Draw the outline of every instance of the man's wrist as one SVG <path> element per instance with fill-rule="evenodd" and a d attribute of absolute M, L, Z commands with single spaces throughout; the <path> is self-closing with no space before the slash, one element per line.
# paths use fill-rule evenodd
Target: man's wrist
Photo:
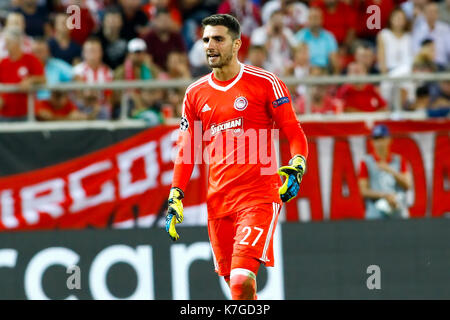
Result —
<path fill-rule="evenodd" d="M 179 200 L 183 199 L 184 198 L 184 194 L 183 190 L 177 187 L 172 187 L 170 190 L 169 198 L 175 198 Z"/>

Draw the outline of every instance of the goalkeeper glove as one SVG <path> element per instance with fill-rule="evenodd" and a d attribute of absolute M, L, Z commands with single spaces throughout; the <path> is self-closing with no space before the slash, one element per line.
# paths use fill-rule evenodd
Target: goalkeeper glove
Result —
<path fill-rule="evenodd" d="M 279 189 L 280 198 L 284 202 L 288 202 L 297 196 L 299 189 L 301 180 L 306 168 L 306 162 L 304 156 L 297 155 L 289 161 L 289 166 L 283 166 L 278 169 L 278 174 L 286 177 L 286 178 L 283 184 Z"/>
<path fill-rule="evenodd" d="M 183 206 L 181 201 L 184 197 L 184 194 L 182 190 L 176 187 L 172 187 L 170 191 L 168 202 L 168 208 L 166 216 L 166 231 L 169 235 L 172 240 L 175 241 L 179 239 L 179 235 L 177 233 L 175 228 L 175 224 L 183 222 Z"/>

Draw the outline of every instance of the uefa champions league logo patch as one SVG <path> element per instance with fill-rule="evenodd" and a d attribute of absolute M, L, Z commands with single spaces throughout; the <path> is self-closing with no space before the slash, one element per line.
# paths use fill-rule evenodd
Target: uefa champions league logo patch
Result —
<path fill-rule="evenodd" d="M 241 96 L 237 98 L 236 99 L 234 103 L 234 108 L 239 111 L 243 111 L 248 105 L 248 101 L 245 97 Z"/>

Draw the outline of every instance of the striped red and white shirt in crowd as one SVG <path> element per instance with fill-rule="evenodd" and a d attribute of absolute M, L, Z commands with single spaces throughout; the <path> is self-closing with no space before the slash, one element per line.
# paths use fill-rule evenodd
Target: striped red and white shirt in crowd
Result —
<path fill-rule="evenodd" d="M 73 67 L 74 77 L 79 79 L 84 82 L 92 84 L 95 83 L 105 83 L 113 81 L 113 72 L 111 68 L 104 64 L 101 64 L 98 68 L 94 69 L 85 62 L 82 62 Z M 109 109 L 113 108 L 112 107 L 107 99 L 112 96 L 112 90 L 108 89 L 101 91 L 100 99 L 100 103 Z"/>

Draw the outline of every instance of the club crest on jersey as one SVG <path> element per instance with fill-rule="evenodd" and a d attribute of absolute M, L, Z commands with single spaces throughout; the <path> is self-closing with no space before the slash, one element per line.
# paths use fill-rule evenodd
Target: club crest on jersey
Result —
<path fill-rule="evenodd" d="M 288 97 L 282 97 L 272 102 L 273 107 L 276 108 L 286 103 L 289 103 L 290 101 Z"/>
<path fill-rule="evenodd" d="M 243 111 L 248 105 L 248 101 L 245 97 L 241 96 L 237 98 L 236 98 L 234 102 L 234 108 L 239 111 Z"/>
<path fill-rule="evenodd" d="M 223 131 L 229 130 L 233 130 L 233 133 L 237 135 L 241 134 L 243 131 L 243 119 L 242 117 L 234 119 L 228 121 L 217 124 L 212 124 L 210 128 L 211 135 L 213 136 Z"/>

